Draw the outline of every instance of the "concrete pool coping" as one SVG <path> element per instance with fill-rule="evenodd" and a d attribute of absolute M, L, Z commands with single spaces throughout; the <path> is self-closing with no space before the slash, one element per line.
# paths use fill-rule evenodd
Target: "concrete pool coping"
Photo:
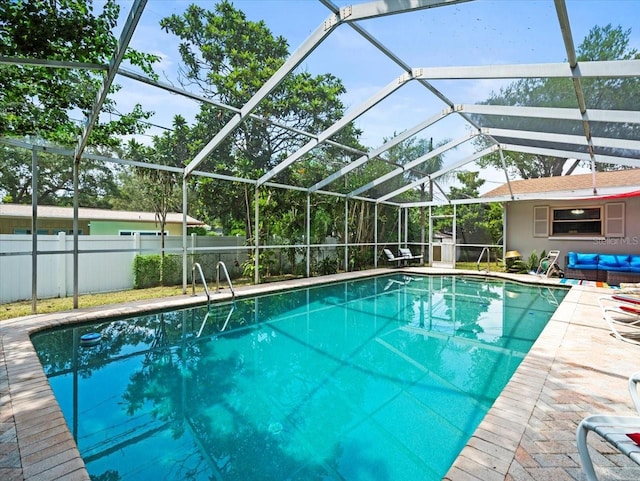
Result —
<path fill-rule="evenodd" d="M 444 479 L 454 481 L 477 481 L 584 480 L 575 443 L 575 429 L 585 415 L 601 412 L 623 415 L 635 415 L 627 388 L 627 380 L 630 374 L 640 369 L 640 346 L 614 340 L 600 314 L 596 298 L 613 292 L 609 289 L 573 285 L 550 321 L 460 455 Z M 195 297 L 182 296 L 66 312 L 28 316 L 0 322 L 0 480 L 90 480 L 84 465 L 29 338 L 33 332 L 66 324 L 133 315 L 144 311 L 184 307 L 203 303 L 206 299 L 201 294 Z M 380 269 L 236 288 L 237 295 L 249 296 L 287 289 L 389 273 L 482 275 L 544 285 L 558 285 L 559 280 L 539 278 L 533 276 L 415 267 L 400 269 Z M 602 479 L 640 479 L 640 467 L 591 436 L 589 440 L 596 469 Z M 230 293 L 216 295 L 215 300 L 230 298 Z"/>

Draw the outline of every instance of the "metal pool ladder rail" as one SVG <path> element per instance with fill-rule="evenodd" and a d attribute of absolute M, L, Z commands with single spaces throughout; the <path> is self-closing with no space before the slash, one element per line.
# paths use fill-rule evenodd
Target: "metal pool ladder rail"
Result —
<path fill-rule="evenodd" d="M 232 295 L 232 299 L 235 299 L 235 292 L 227 270 L 226 266 L 223 261 L 219 261 L 216 266 L 216 270 L 217 288 L 216 286 L 217 293 L 220 289 L 220 266 L 224 272 L 229 287 Z"/>
<path fill-rule="evenodd" d="M 199 273 L 206 295 L 207 299 L 207 304 L 209 307 L 210 301 L 210 294 L 206 282 L 202 269 L 199 263 L 194 263 L 192 266 L 192 295 L 195 296 L 195 287 L 196 279 L 195 274 L 196 268 Z"/>
<path fill-rule="evenodd" d="M 488 273 L 490 270 L 490 248 L 485 246 L 482 250 L 479 257 L 477 261 L 477 270 L 480 271 L 480 263 L 483 255 L 486 251 L 487 255 L 487 266 L 485 270 Z"/>

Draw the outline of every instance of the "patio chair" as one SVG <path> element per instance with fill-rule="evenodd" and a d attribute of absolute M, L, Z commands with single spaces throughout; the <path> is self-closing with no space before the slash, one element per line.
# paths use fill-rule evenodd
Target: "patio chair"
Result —
<path fill-rule="evenodd" d="M 633 373 L 629 378 L 629 382 L 628 380 L 630 394 L 635 407 L 638 413 L 640 414 L 640 396 L 638 392 L 638 388 L 640 384 L 640 371 Z"/>
<path fill-rule="evenodd" d="M 396 262 L 397 264 L 395 265 L 399 266 L 401 262 L 407 260 L 403 257 L 395 257 L 393 253 L 387 248 L 384 248 L 383 251 L 387 258 L 387 261 L 392 262 Z"/>
<path fill-rule="evenodd" d="M 625 296 L 615 295 L 609 296 L 602 296 L 598 298 L 598 302 L 601 308 L 603 317 L 607 323 L 614 337 L 622 341 L 640 345 L 640 298 L 633 298 Z"/>
<path fill-rule="evenodd" d="M 626 416 L 592 415 L 581 420 L 576 432 L 577 446 L 581 462 L 587 481 L 598 481 L 587 446 L 587 435 L 591 431 L 597 434 L 620 452 L 626 455 L 637 464 L 640 465 L 640 416 Z M 640 372 L 636 372 L 629 377 L 629 391 L 636 410 L 640 415 L 640 400 L 637 389 L 640 379 Z"/>
<path fill-rule="evenodd" d="M 560 250 L 550 250 L 546 256 L 540 259 L 539 265 L 536 271 L 536 275 L 543 275 L 548 278 L 551 277 L 564 277 L 564 274 L 558 265 L 557 260 L 560 255 Z"/>
<path fill-rule="evenodd" d="M 399 248 L 399 254 L 406 260 L 418 260 L 416 261 L 422 260 L 423 256 L 421 255 L 413 255 L 410 249 L 408 248 Z"/>

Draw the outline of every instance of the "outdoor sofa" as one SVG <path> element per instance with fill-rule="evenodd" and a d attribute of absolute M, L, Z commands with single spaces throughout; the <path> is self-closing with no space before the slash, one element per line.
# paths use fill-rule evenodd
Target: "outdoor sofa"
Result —
<path fill-rule="evenodd" d="M 640 255 L 618 254 L 608 254 L 568 252 L 565 261 L 565 277 L 569 278 L 596 281 L 606 282 L 611 285 L 618 285 L 623 282 L 640 282 Z"/>

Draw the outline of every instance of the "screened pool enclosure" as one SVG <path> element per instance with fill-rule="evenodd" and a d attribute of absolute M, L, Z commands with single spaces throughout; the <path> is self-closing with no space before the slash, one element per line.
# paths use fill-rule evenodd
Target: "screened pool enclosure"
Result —
<path fill-rule="evenodd" d="M 500 203 L 548 196 L 544 193 L 522 196 L 512 191 L 509 184 L 520 176 L 510 162 L 525 155 L 566 160 L 563 173 L 592 173 L 591 192 L 566 192 L 566 198 L 621 192 L 596 183 L 598 167 L 640 168 L 640 60 L 640 25 L 640 2 L 540 0 L 520 2 L 445 0 L 383 0 L 351 4 L 347 2 L 261 2 L 261 9 L 249 2 L 235 2 L 279 36 L 283 18 L 298 23 L 287 38 L 292 52 L 267 80 L 255 88 L 242 105 L 229 105 L 170 74 L 176 69 L 156 78 L 129 67 L 124 55 L 129 47 L 146 52 L 155 37 L 155 50 L 164 49 L 166 31 L 158 26 L 160 3 L 138 0 L 123 5 L 124 15 L 114 32 L 119 39 L 108 64 L 82 63 L 74 60 L 0 55 L 2 70 L 38 68 L 102 72 L 102 82 L 73 146 L 62 146 L 29 137 L 15 137 L 6 127 L 0 140 L 6 150 L 30 150 L 32 163 L 24 167 L 32 174 L 38 171 L 39 160 L 49 155 L 63 155 L 73 166 L 74 245 L 66 254 L 73 257 L 74 307 L 78 297 L 78 267 L 83 259 L 78 240 L 79 170 L 88 161 L 175 173 L 182 180 L 183 246 L 173 249 L 182 257 L 183 289 L 187 287 L 191 256 L 197 254 L 187 236 L 186 216 L 190 209 L 189 184 L 206 178 L 212 190 L 229 183 L 243 186 L 252 235 L 247 233 L 246 253 L 254 263 L 255 282 L 259 281 L 261 254 L 295 248 L 293 262 L 303 266 L 302 274 L 312 276 L 313 251 L 332 248 L 340 269 L 354 269 L 352 252 L 362 248 L 367 266 L 384 264 L 383 247 L 409 247 L 431 265 L 437 260 L 444 222 L 450 235 L 445 241 L 455 248 L 494 248 L 504 257 L 502 240 L 477 243 L 457 237 L 457 211 L 462 205 Z M 103 115 L 105 99 L 114 82 L 122 83 L 122 94 L 151 100 L 160 114 L 181 115 L 193 120 L 197 109 L 214 109 L 222 120 L 216 130 L 202 132 L 199 150 L 180 166 L 120 157 L 91 147 L 89 136 Z M 307 131 L 291 118 L 274 116 L 262 105 L 273 103 L 292 74 L 328 72 L 345 81 L 345 114 L 321 130 Z M 245 132 L 248 143 L 253 125 L 264 125 L 271 136 L 258 142 L 274 143 L 285 135 L 289 146 L 259 168 L 257 159 L 237 159 L 253 165 L 244 171 L 217 167 L 216 158 L 235 141 L 234 133 Z M 615 60 L 583 59 L 578 44 L 595 25 L 618 25 L 629 32 L 631 54 Z M 269 235 L 263 221 L 266 208 L 260 197 L 273 189 L 291 191 L 290 203 L 305 220 L 297 238 Z M 498 197 L 450 195 L 457 172 L 475 172 L 488 185 L 508 184 L 509 194 Z M 37 289 L 37 257 L 49 255 L 38 248 L 38 175 L 32 175 L 32 250 L 11 255 L 31 256 L 34 307 Z M 327 239 L 313 235 L 318 202 L 331 203 L 344 213 Z M 412 139 L 426 139 L 430 149 L 400 163 L 390 153 Z M 363 226 L 348 222 L 355 209 L 373 227 L 367 239 L 352 235 Z M 516 82 L 530 82 L 532 95 L 513 100 L 508 94 Z M 361 131 L 358 144 L 341 142 L 341 131 L 354 128 Z M 316 179 L 294 174 L 321 165 L 326 175 Z M 169 130 L 171 121 L 156 113 L 149 125 Z M 554 86 L 554 99 L 546 98 L 540 86 Z M 376 161 L 380 166 L 374 174 L 360 175 Z M 187 5 L 178 3 L 169 14 Z M 438 260 L 454 265 L 455 258 Z"/>

